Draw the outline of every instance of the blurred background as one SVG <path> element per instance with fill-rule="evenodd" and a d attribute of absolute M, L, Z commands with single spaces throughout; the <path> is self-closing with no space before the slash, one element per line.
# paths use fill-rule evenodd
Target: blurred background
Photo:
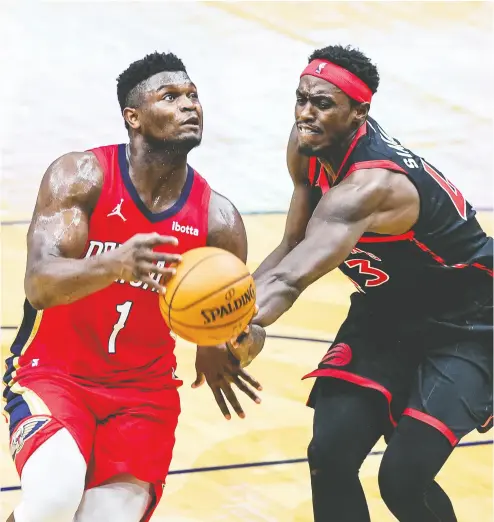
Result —
<path fill-rule="evenodd" d="M 204 144 L 191 154 L 190 161 L 216 189 L 228 195 L 242 211 L 285 211 L 291 190 L 283 155 L 293 119 L 294 94 L 300 74 L 312 49 L 335 43 L 358 45 L 379 67 L 382 82 L 370 112 L 387 131 L 440 167 L 478 207 L 491 206 L 492 176 L 492 4 L 487 2 L 234 2 L 62 2 L 4 2 L 2 17 L 4 39 L 3 54 L 3 112 L 2 167 L 4 188 L 3 219 L 13 218 L 27 200 L 32 206 L 41 174 L 56 156 L 69 151 L 126 140 L 116 96 L 116 78 L 131 62 L 152 51 L 172 51 L 184 60 L 193 81 L 197 84 L 205 112 Z"/>
<path fill-rule="evenodd" d="M 249 267 L 254 268 L 279 242 L 292 189 L 285 162 L 285 149 L 292 124 L 297 80 L 313 49 L 336 43 L 357 46 L 377 64 L 382 81 L 370 113 L 388 133 L 425 158 L 452 180 L 475 206 L 486 229 L 492 231 L 493 147 L 492 91 L 493 7 L 491 2 L 107 2 L 37 1 L 19 2 L 5 0 L 0 3 L 2 117 L 0 127 L 1 207 L 1 299 L 2 349 L 6 352 L 21 318 L 26 231 L 42 175 L 50 163 L 63 153 L 127 140 L 116 96 L 116 76 L 133 61 L 152 51 L 171 51 L 181 57 L 198 88 L 205 115 L 203 144 L 191 153 L 188 161 L 218 191 L 229 197 L 244 215 L 249 235 Z M 295 307 L 271 328 L 264 354 L 252 366 L 252 373 L 261 379 L 265 389 L 262 407 L 245 403 L 248 419 L 224 422 L 206 388 L 192 392 L 194 346 L 180 341 L 178 348 L 179 374 L 186 382 L 182 390 L 183 410 L 171 474 L 160 510 L 153 520 L 194 521 L 242 520 L 287 522 L 311 520 L 309 479 L 304 450 L 310 438 L 312 414 L 304 405 L 311 384 L 299 378 L 317 363 L 346 313 L 351 285 L 338 274 L 331 274 L 309 289 Z M 440 476 L 458 511 L 460 522 L 492 520 L 492 433 L 467 439 L 470 446 L 459 448 Z M 18 499 L 18 480 L 7 453 L 7 433 L 0 427 L 0 520 Z M 394 520 L 379 499 L 376 477 L 382 440 L 361 471 L 373 518 L 383 522 Z M 205 473 L 188 473 L 199 468 Z"/>

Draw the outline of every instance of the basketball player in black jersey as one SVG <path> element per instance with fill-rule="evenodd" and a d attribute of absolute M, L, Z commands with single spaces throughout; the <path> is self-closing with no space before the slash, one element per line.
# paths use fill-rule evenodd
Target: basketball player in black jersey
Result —
<path fill-rule="evenodd" d="M 288 167 L 295 186 L 283 240 L 256 271 L 258 313 L 253 322 L 266 327 L 278 319 L 308 286 L 325 274 L 339 267 L 356 285 L 348 316 L 318 368 L 306 377 L 317 377 L 308 403 L 315 409 L 313 438 L 308 448 L 315 522 L 369 522 L 368 506 L 358 477 L 360 465 L 382 434 L 389 442 L 379 471 L 380 494 L 390 510 L 400 522 L 455 522 L 454 510 L 449 498 L 434 479 L 460 439 L 473 430 L 486 431 L 492 424 L 492 361 L 493 337 L 492 308 L 493 242 L 479 226 L 474 211 L 458 189 L 433 166 L 388 135 L 368 113 L 380 80 L 375 66 L 358 50 L 335 45 L 313 52 L 298 84 L 295 119 L 287 150 Z"/>

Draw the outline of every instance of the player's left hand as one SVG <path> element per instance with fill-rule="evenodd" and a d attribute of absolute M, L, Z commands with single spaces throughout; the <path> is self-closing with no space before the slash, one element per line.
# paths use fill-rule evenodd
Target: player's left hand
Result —
<path fill-rule="evenodd" d="M 239 361 L 241 367 L 243 368 L 249 365 L 259 354 L 263 350 L 266 334 L 262 326 L 254 325 L 248 325 L 241 335 L 227 343 L 227 347 L 235 358 Z"/>
<path fill-rule="evenodd" d="M 231 415 L 226 401 L 228 401 L 240 418 L 244 418 L 245 414 L 232 388 L 232 384 L 234 384 L 253 401 L 259 404 L 261 400 L 252 387 L 259 391 L 263 390 L 261 384 L 244 370 L 241 366 L 239 362 L 232 354 L 225 344 L 211 347 L 198 347 L 196 357 L 196 379 L 192 385 L 192 388 L 197 388 L 207 382 L 212 391 L 216 401 L 221 411 L 226 419 L 230 421 Z"/>

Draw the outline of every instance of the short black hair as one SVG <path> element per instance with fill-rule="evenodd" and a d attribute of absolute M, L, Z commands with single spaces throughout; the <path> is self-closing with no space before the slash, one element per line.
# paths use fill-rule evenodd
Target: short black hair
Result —
<path fill-rule="evenodd" d="M 314 51 L 309 58 L 309 63 L 316 59 L 322 59 L 333 63 L 351 72 L 365 83 L 374 95 L 376 93 L 379 85 L 379 74 L 376 66 L 359 49 L 349 46 L 333 45 Z"/>
<path fill-rule="evenodd" d="M 161 53 L 155 52 L 145 56 L 145 57 L 130 64 L 128 68 L 119 75 L 117 79 L 117 94 L 120 107 L 122 111 L 126 107 L 135 107 L 138 102 L 137 92 L 135 90 L 141 83 L 157 73 L 164 72 L 169 72 L 182 71 L 187 74 L 187 72 L 182 60 L 172 53 Z"/>

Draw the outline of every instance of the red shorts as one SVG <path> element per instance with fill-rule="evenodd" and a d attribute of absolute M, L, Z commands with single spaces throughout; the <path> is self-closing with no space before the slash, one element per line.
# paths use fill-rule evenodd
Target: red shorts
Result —
<path fill-rule="evenodd" d="M 98 486 L 117 474 L 128 473 L 143 481 L 151 483 L 155 491 L 155 499 L 148 513 L 149 517 L 161 498 L 172 455 L 175 439 L 175 431 L 180 411 L 179 395 L 176 388 L 152 391 L 135 388 L 111 388 L 59 375 L 22 377 L 12 388 L 6 410 L 10 412 L 11 434 L 10 447 L 19 476 L 27 459 L 41 444 L 60 429 L 64 427 L 71 433 L 87 463 L 86 489 Z"/>

